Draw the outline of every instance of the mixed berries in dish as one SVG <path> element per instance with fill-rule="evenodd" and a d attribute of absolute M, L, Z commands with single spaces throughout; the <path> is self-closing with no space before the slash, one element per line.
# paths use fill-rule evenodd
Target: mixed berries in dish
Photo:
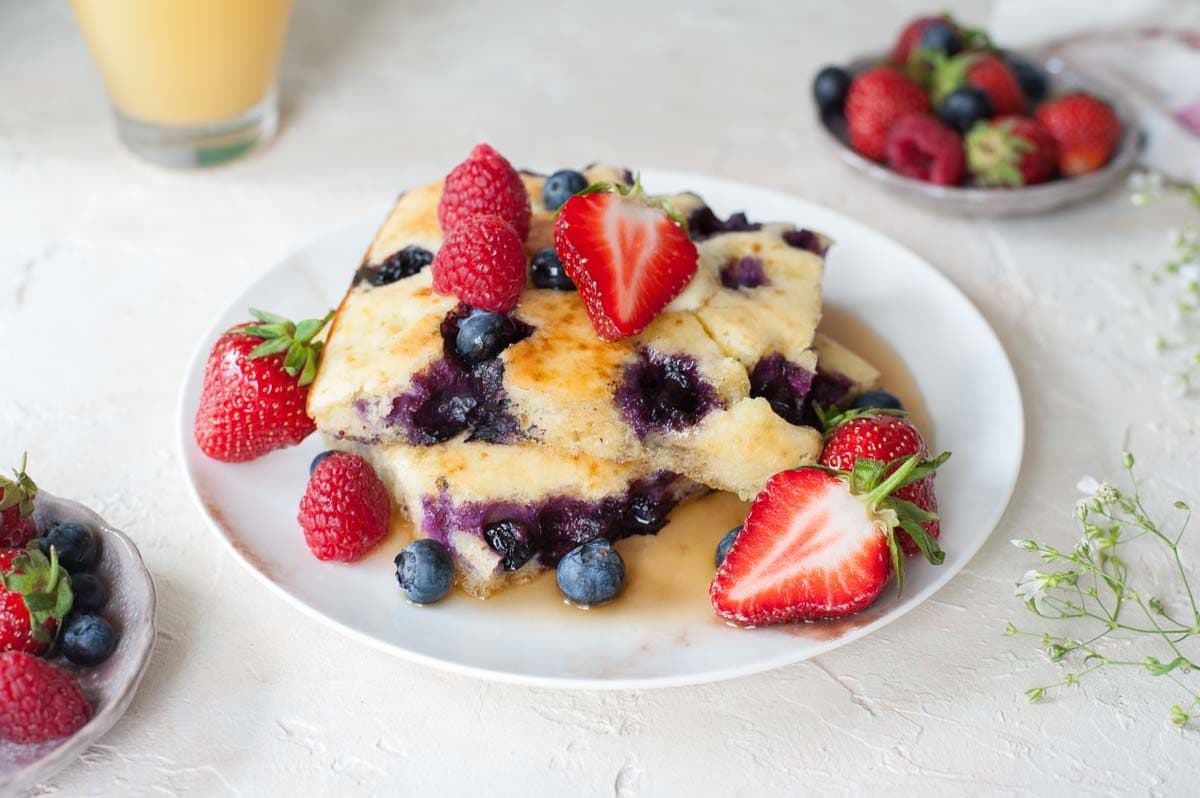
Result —
<path fill-rule="evenodd" d="M 965 28 L 948 15 L 919 17 L 904 27 L 885 60 L 852 71 L 839 66 L 826 66 L 814 78 L 813 91 L 818 110 L 837 127 L 844 125 L 848 145 L 860 155 L 906 177 L 938 185 L 989 188 L 1015 188 L 1075 177 L 1103 168 L 1112 157 L 1122 138 L 1122 124 L 1112 106 L 1102 98 L 1079 92 L 1056 94 L 1050 76 L 1032 60 L 996 48 L 982 30 Z"/>
<path fill-rule="evenodd" d="M 387 546 L 394 523 L 407 515 L 414 539 L 389 551 L 398 598 L 420 605 L 437 604 L 456 587 L 480 599 L 551 571 L 564 602 L 584 608 L 618 602 L 630 579 L 619 541 L 662 531 L 677 506 L 716 489 L 755 501 L 745 524 L 726 532 L 715 552 L 711 600 L 718 615 L 746 625 L 839 616 L 869 605 L 891 579 L 902 582 L 904 555 L 920 552 L 933 563 L 941 560 L 932 474 L 939 464 L 895 397 L 879 389 L 880 371 L 845 346 L 817 332 L 827 238 L 812 230 L 717 213 L 695 194 L 654 195 L 628 170 L 599 165 L 540 174 L 517 170 L 496 150 L 481 143 L 440 182 L 403 193 L 372 243 L 335 315 L 298 323 L 259 311 L 218 338 L 211 356 L 195 425 L 196 440 L 205 454 L 231 463 L 258 458 L 319 432 L 329 447 L 310 462 L 295 535 L 318 560 L 375 569 L 372 553 Z M 855 129 L 859 142 L 953 183 L 966 169 L 962 150 L 955 161 L 926 151 L 934 136 L 958 138 L 933 116 L 929 96 L 894 69 L 853 85 L 828 72 L 821 90 L 863 111 Z"/>
<path fill-rule="evenodd" d="M 50 519 L 34 520 L 33 509 L 38 489 L 27 473 L 24 456 L 12 478 L 0 477 L 0 532 L 6 544 L 0 550 L 0 739 L 19 744 L 39 743 L 69 736 L 83 727 L 92 716 L 92 706 L 75 676 L 79 669 L 99 666 L 113 654 L 119 642 L 118 632 L 103 614 L 113 588 L 94 572 L 101 556 L 99 532 L 84 523 Z"/>

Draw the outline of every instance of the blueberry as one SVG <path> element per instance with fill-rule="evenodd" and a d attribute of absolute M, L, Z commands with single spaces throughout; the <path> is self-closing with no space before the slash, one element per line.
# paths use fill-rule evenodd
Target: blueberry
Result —
<path fill-rule="evenodd" d="M 40 547 L 48 556 L 51 545 L 56 549 L 58 560 L 69 572 L 88 571 L 95 565 L 99 555 L 98 543 L 95 533 L 89 528 L 83 525 L 69 522 L 57 522 L 52 524 L 42 537 Z"/>
<path fill-rule="evenodd" d="M 654 534 L 661 530 L 667 523 L 668 507 L 666 503 L 657 501 L 647 496 L 638 495 L 632 498 L 624 513 L 624 528 L 634 534 Z"/>
<path fill-rule="evenodd" d="M 573 195 L 587 187 L 588 183 L 587 179 L 582 173 L 572 170 L 558 170 L 546 179 L 543 189 L 543 201 L 547 210 L 557 210 Z"/>
<path fill-rule="evenodd" d="M 60 649 L 64 656 L 74 664 L 85 666 L 94 666 L 106 660 L 115 650 L 117 643 L 117 634 L 109 623 L 101 616 L 90 613 L 72 614 L 64 624 L 60 641 Z"/>
<path fill-rule="evenodd" d="M 852 79 L 848 72 L 843 68 L 835 66 L 827 66 L 820 70 L 817 74 L 813 84 L 813 91 L 815 100 L 819 109 L 824 112 L 841 111 Z"/>
<path fill-rule="evenodd" d="M 455 349 L 458 356 L 466 365 L 473 366 L 496 357 L 516 336 L 516 327 L 511 319 L 502 314 L 483 311 L 477 311 L 459 322 L 458 329 L 455 340 Z"/>
<path fill-rule="evenodd" d="M 899 399 L 886 391 L 878 390 L 864 392 L 851 403 L 851 408 L 862 409 L 877 409 L 904 410 L 903 405 Z"/>
<path fill-rule="evenodd" d="M 409 245 L 391 255 L 376 267 L 369 267 L 365 272 L 365 277 L 370 284 L 376 286 L 383 286 L 418 273 L 432 262 L 434 256 L 432 252 L 417 245 Z"/>
<path fill-rule="evenodd" d="M 718 567 L 722 564 L 741 531 L 743 527 L 739 526 L 728 531 L 721 539 L 716 547 L 715 556 L 715 563 Z"/>
<path fill-rule="evenodd" d="M 965 134 L 979 121 L 991 117 L 994 113 L 992 104 L 987 94 L 979 88 L 968 87 L 956 90 L 949 94 L 943 102 L 938 113 L 943 122 Z"/>
<path fill-rule="evenodd" d="M 537 288 L 565 291 L 576 291 L 576 286 L 566 272 L 554 248 L 548 247 L 541 250 L 533 257 L 531 265 L 531 277 L 533 285 Z"/>
<path fill-rule="evenodd" d="M 572 602 L 581 606 L 596 606 L 612 601 L 621 591 L 625 574 L 625 565 L 620 555 L 607 539 L 596 538 L 573 549 L 561 559 L 557 568 L 556 581 L 561 592 Z"/>
<path fill-rule="evenodd" d="M 454 572 L 450 553 L 444 545 L 432 539 L 424 538 L 412 542 L 395 558 L 396 574 L 400 586 L 411 601 L 421 604 L 437 602 L 445 596 L 452 585 Z"/>
<path fill-rule="evenodd" d="M 483 534 L 486 541 L 493 550 L 502 556 L 502 566 L 505 571 L 516 571 L 532 557 L 532 542 L 527 528 L 518 520 L 506 519 L 488 525 L 484 530 Z"/>
<path fill-rule="evenodd" d="M 942 52 L 947 55 L 954 55 L 961 51 L 963 44 L 962 36 L 953 25 L 943 22 L 934 22 L 927 27 L 922 34 L 918 47 L 923 50 Z"/>
<path fill-rule="evenodd" d="M 311 476 L 319 465 L 326 459 L 337 452 L 334 450 L 328 450 L 322 452 L 315 456 L 311 462 L 309 471 Z"/>
<path fill-rule="evenodd" d="M 70 584 L 73 595 L 73 610 L 78 611 L 98 611 L 105 606 L 109 598 L 109 591 L 105 582 L 93 574 L 85 573 L 78 573 L 71 577 Z"/>
<path fill-rule="evenodd" d="M 1005 58 L 1031 107 L 1038 104 L 1048 95 L 1049 83 L 1046 73 L 1034 63 L 1021 58 L 1006 54 Z"/>

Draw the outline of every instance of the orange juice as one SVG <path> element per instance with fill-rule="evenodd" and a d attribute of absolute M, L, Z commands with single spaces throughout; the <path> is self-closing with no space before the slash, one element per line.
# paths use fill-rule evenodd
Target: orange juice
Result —
<path fill-rule="evenodd" d="M 71 0 L 78 23 L 104 78 L 114 104 L 122 114 L 143 123 L 178 127 L 204 125 L 237 117 L 265 99 L 273 89 L 287 29 L 293 0 Z"/>

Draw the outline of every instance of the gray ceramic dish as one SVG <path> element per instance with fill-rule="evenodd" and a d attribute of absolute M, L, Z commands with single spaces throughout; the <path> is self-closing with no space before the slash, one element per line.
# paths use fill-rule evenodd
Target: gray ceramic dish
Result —
<path fill-rule="evenodd" d="M 827 134 L 822 137 L 838 156 L 853 168 L 868 175 L 894 193 L 940 213 L 976 217 L 996 217 L 1040 214 L 1089 198 L 1121 180 L 1134 163 L 1141 147 L 1142 135 L 1134 115 L 1126 103 L 1112 90 L 1095 81 L 1076 72 L 1059 59 L 1051 58 L 1041 64 L 1050 77 L 1052 94 L 1082 91 L 1101 97 L 1112 105 L 1124 125 L 1122 139 L 1108 164 L 1100 170 L 1078 177 L 1057 180 L 1025 188 L 997 189 L 940 186 L 906 177 L 860 155 L 849 147 L 844 118 L 839 114 L 820 115 L 821 128 Z M 857 58 L 848 68 L 855 74 L 883 60 L 882 56 Z"/>
<path fill-rule="evenodd" d="M 118 648 L 109 659 L 94 668 L 77 667 L 58 657 L 55 662 L 74 673 L 93 707 L 93 716 L 86 726 L 70 738 L 26 746 L 0 741 L 0 795 L 20 793 L 49 778 L 75 761 L 79 755 L 111 728 L 127 709 L 148 666 L 155 641 L 156 596 L 153 583 L 136 546 L 126 535 L 110 526 L 93 511 L 77 503 L 39 492 L 35 515 L 40 530 L 56 519 L 85 523 L 100 532 L 101 558 L 95 572 L 110 586 L 111 597 L 103 613 L 119 634 Z"/>

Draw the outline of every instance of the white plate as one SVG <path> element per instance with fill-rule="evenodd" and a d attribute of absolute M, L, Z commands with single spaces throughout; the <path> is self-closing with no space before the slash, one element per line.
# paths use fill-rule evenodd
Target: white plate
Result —
<path fill-rule="evenodd" d="M 642 178 L 652 192 L 698 190 L 720 215 L 743 209 L 754 219 L 789 221 L 827 233 L 837 241 L 827 257 L 826 298 L 866 321 L 902 354 L 919 385 L 936 426 L 936 445 L 955 454 L 937 480 L 946 560 L 940 568 L 914 562 L 902 598 L 890 592 L 864 614 L 836 623 L 743 630 L 720 624 L 712 613 L 642 612 L 635 616 L 556 611 L 530 612 L 456 595 L 436 606 L 421 608 L 405 604 L 395 583 L 390 560 L 402 542 L 386 541 L 383 550 L 354 565 L 320 563 L 307 551 L 295 519 L 310 460 L 322 447 L 316 435 L 302 446 L 245 464 L 229 465 L 209 460 L 197 449 L 191 432 L 207 354 L 219 333 L 246 318 L 247 307 L 259 307 L 298 318 L 315 316 L 338 303 L 387 209 L 367 215 L 320 238 L 286 258 L 233 299 L 196 352 L 181 395 L 179 432 L 187 480 L 212 526 L 231 551 L 267 585 L 305 611 L 359 640 L 417 661 L 471 675 L 531 685 L 598 688 L 640 688 L 706 682 L 753 673 L 806 659 L 869 634 L 920 604 L 957 573 L 984 542 L 1000 518 L 1015 485 L 1023 449 L 1023 414 L 1017 382 L 1003 349 L 985 320 L 964 296 L 931 265 L 879 233 L 837 213 L 781 193 L 702 176 L 649 171 Z M 706 594 L 708 582 L 698 579 L 697 594 Z"/>
<path fill-rule="evenodd" d="M 75 502 L 54 497 L 44 491 L 38 491 L 35 517 L 41 530 L 54 520 L 82 523 L 94 528 L 100 536 L 101 555 L 95 571 L 109 586 L 111 594 L 108 604 L 101 612 L 119 633 L 118 646 L 108 660 L 98 666 L 87 668 L 75 666 L 59 656 L 53 661 L 75 674 L 93 707 L 93 716 L 83 728 L 67 739 L 26 745 L 0 741 L 0 794 L 7 795 L 30 789 L 71 764 L 115 724 L 127 709 L 148 666 L 155 641 L 156 596 L 153 583 L 136 546 L 126 535 L 110 526 L 93 511 Z"/>

